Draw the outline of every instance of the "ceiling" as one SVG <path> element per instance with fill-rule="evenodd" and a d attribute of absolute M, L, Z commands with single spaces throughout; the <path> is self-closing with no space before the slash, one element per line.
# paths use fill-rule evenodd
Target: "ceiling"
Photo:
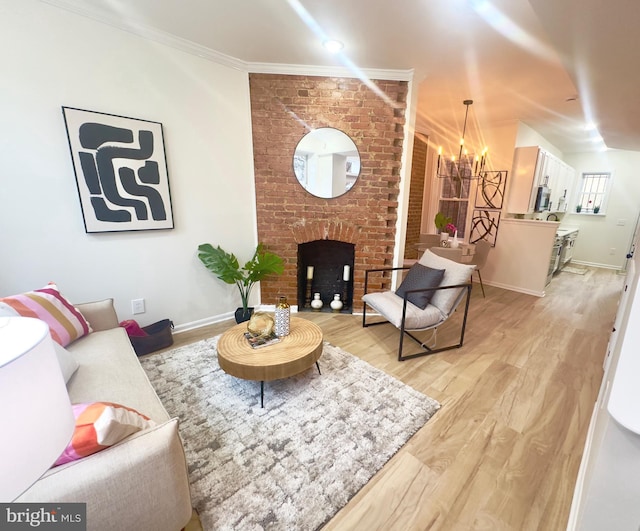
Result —
<path fill-rule="evenodd" d="M 605 147 L 640 151 L 640 106 L 629 104 L 640 91 L 640 48 L 635 44 L 636 24 L 640 17 L 640 1 L 628 0 L 492 0 L 246 0 L 44 0 L 137 32 L 151 31 L 169 35 L 241 61 L 250 67 L 262 64 L 345 66 L 356 69 L 413 70 L 418 92 L 416 130 L 429 133 L 461 132 L 464 115 L 463 99 L 475 100 L 469 115 L 471 126 L 482 128 L 518 120 L 530 126 L 563 152 L 592 151 Z M 324 38 L 340 39 L 346 45 L 339 55 L 330 55 L 320 44 Z M 586 127 L 595 122 L 596 130 Z"/>

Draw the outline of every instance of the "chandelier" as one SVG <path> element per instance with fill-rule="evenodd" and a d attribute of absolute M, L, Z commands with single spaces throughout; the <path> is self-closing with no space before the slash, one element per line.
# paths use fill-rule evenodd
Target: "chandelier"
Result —
<path fill-rule="evenodd" d="M 457 159 L 454 154 L 448 159 L 442 156 L 442 146 L 438 150 L 437 169 L 436 174 L 438 178 L 447 179 L 452 179 L 461 182 L 465 180 L 479 179 L 484 171 L 487 156 L 488 148 L 484 147 L 480 154 L 469 154 L 464 144 L 469 107 L 473 104 L 473 100 L 464 100 L 463 103 L 466 107 L 464 122 L 459 152 Z"/>

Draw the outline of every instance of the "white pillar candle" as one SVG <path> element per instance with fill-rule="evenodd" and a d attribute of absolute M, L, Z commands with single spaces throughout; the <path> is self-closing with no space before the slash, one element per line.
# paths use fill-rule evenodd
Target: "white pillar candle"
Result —
<path fill-rule="evenodd" d="M 314 267 L 312 266 L 308 266 L 307 269 L 307 280 L 311 280 L 313 279 Z"/>
<path fill-rule="evenodd" d="M 349 281 L 350 277 L 350 267 L 349 265 L 345 265 L 343 271 L 343 280 L 345 281 Z"/>

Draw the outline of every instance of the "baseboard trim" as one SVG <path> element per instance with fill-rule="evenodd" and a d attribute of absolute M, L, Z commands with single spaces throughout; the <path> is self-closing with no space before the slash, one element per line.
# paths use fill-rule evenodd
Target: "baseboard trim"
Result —
<path fill-rule="evenodd" d="M 539 297 L 545 297 L 545 291 L 539 291 L 527 289 L 516 286 L 501 283 L 493 281 L 488 281 L 483 278 L 483 284 L 486 286 L 491 286 L 499 288 Z M 474 282 L 474 289 L 479 289 L 479 282 Z"/>
<path fill-rule="evenodd" d="M 229 312 L 212 316 L 202 319 L 174 326 L 173 333 L 178 334 L 182 332 L 190 331 L 195 329 L 225 321 L 230 319 L 234 319 L 235 312 Z M 275 312 L 275 305 L 260 305 L 256 307 L 256 311 Z M 290 308 L 291 313 L 298 313 L 298 305 L 292 305 Z"/>

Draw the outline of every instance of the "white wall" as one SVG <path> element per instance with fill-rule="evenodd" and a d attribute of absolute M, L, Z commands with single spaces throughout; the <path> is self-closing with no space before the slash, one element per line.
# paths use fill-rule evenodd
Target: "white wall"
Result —
<path fill-rule="evenodd" d="M 523 122 L 519 122 L 515 147 L 539 146 L 562 160 L 563 157 L 563 153 L 536 131 Z"/>
<path fill-rule="evenodd" d="M 204 242 L 221 245 L 243 260 L 249 259 L 257 242 L 248 78 L 246 73 L 174 49 L 34 0 L 3 1 L 0 5 L 0 34 L 2 38 L 0 101 L 0 297 L 40 287 L 53 279 L 67 297 L 76 302 L 114 297 L 120 319 L 131 318 L 130 301 L 135 298 L 146 298 L 147 313 L 134 317 L 143 325 L 169 316 L 177 325 L 208 319 L 232 311 L 240 303 L 236 288 L 218 281 L 197 259 L 197 246 Z M 85 234 L 62 113 L 62 105 L 155 121 L 163 124 L 175 228 L 171 230 L 122 233 Z"/>
<path fill-rule="evenodd" d="M 640 212 L 640 181 L 637 177 L 640 164 L 640 152 L 617 150 L 610 150 L 601 152 L 569 154 L 563 160 L 576 169 L 576 176 L 579 181 L 583 172 L 612 172 L 611 190 L 605 215 L 565 214 L 562 224 L 579 227 L 580 231 L 573 257 L 574 262 L 606 267 L 623 268 L 626 262 L 626 255 L 630 247 L 636 222 Z M 577 199 L 573 198 L 571 204 L 577 204 Z M 616 249 L 611 255 L 611 248 Z"/>

